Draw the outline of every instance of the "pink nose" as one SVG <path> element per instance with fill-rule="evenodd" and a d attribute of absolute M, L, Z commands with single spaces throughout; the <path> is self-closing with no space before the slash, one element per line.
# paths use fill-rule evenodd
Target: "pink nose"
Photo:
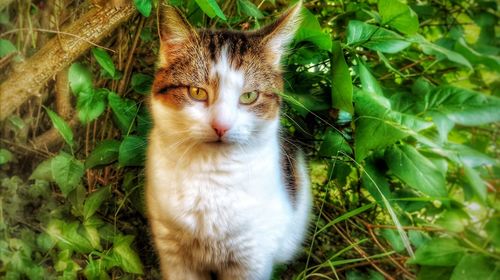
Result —
<path fill-rule="evenodd" d="M 211 125 L 215 132 L 219 137 L 222 137 L 230 128 L 230 126 L 229 125 L 220 123 L 216 121 L 213 121 Z"/>

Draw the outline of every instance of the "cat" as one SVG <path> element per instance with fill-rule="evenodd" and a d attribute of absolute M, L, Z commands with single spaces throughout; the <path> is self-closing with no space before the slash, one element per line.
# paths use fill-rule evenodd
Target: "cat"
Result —
<path fill-rule="evenodd" d="M 279 113 L 282 100 L 279 93 L 283 91 L 283 81 L 280 68 L 280 60 L 298 25 L 301 6 L 300 1 L 272 24 L 257 31 L 243 32 L 223 30 L 194 30 L 177 9 L 167 6 L 162 7 L 159 30 L 160 42 L 158 69 L 153 83 L 150 102 L 153 124 L 149 139 L 146 168 L 146 205 L 153 238 L 160 261 L 161 272 L 164 279 L 243 279 L 270 279 L 274 264 L 289 262 L 297 253 L 306 235 L 311 205 L 311 190 L 303 153 L 281 140 Z"/>

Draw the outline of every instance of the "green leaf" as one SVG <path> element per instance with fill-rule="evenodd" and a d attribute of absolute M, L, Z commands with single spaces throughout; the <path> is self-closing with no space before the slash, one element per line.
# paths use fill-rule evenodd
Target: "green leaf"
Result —
<path fill-rule="evenodd" d="M 433 125 L 412 115 L 397 112 L 390 109 L 390 103 L 385 97 L 367 93 L 363 91 L 355 91 L 355 109 L 356 113 L 359 117 L 356 122 L 355 141 L 355 149 L 356 159 L 359 161 L 366 157 L 369 151 L 384 148 L 409 135 L 415 134 L 419 131 L 427 128 Z"/>
<path fill-rule="evenodd" d="M 372 93 L 383 97 L 384 96 L 383 91 L 379 83 L 371 73 L 368 67 L 359 59 L 357 59 L 358 64 L 357 71 L 361 81 L 362 87 L 365 92 Z M 379 101 L 384 101 L 383 104 L 386 107 L 390 107 L 390 102 L 383 99 L 379 99 Z"/>
<path fill-rule="evenodd" d="M 491 238 L 491 241 L 498 251 L 500 251 L 500 217 L 492 217 L 486 224 L 484 229 L 488 235 L 487 235 L 490 240 Z"/>
<path fill-rule="evenodd" d="M 479 175 L 477 171 L 472 168 L 468 166 L 464 166 L 464 171 L 465 177 L 474 192 L 481 201 L 484 202 L 486 201 L 487 193 L 487 187 L 485 183 Z"/>
<path fill-rule="evenodd" d="M 53 158 L 50 158 L 40 163 L 34 170 L 29 178 L 31 180 L 33 179 L 44 180 L 48 182 L 54 181 L 54 178 L 52 174 L 52 162 Z"/>
<path fill-rule="evenodd" d="M 372 208 L 377 204 L 373 203 L 369 203 L 371 204 L 366 204 L 362 206 L 352 210 L 334 219 L 317 231 L 315 234 L 318 234 L 322 232 L 333 225 L 337 223 L 345 220 L 349 218 L 360 214 Z"/>
<path fill-rule="evenodd" d="M 61 117 L 51 110 L 47 108 L 45 108 L 48 114 L 48 115 L 57 131 L 61 134 L 62 137 L 69 146 L 74 146 L 73 133 L 70 127 Z"/>
<path fill-rule="evenodd" d="M 114 92 L 108 92 L 108 99 L 109 105 L 113 111 L 116 122 L 122 133 L 126 135 L 133 130 L 134 119 L 135 119 L 138 110 L 137 105 L 133 100 L 127 99 L 123 99 Z"/>
<path fill-rule="evenodd" d="M 320 147 L 319 155 L 324 156 L 338 156 L 340 151 L 350 154 L 353 152 L 350 146 L 343 136 L 339 132 L 332 129 L 330 129 L 325 133 L 323 142 Z"/>
<path fill-rule="evenodd" d="M 397 230 L 391 229 L 381 229 L 381 234 L 384 238 L 391 246 L 396 252 L 401 252 L 406 249 L 405 248 L 404 244 Z"/>
<path fill-rule="evenodd" d="M 414 42 L 419 44 L 425 54 L 430 55 L 434 55 L 438 57 L 438 59 L 445 59 L 467 67 L 468 69 L 473 70 L 472 66 L 466 58 L 460 54 L 456 52 L 433 43 L 427 41 L 424 37 L 419 34 L 416 34 L 407 40 Z"/>
<path fill-rule="evenodd" d="M 463 210 L 459 209 L 448 209 L 437 219 L 435 223 L 440 226 L 451 232 L 457 232 L 455 233 L 463 232 L 467 225 L 470 218 Z"/>
<path fill-rule="evenodd" d="M 115 264 L 124 270 L 125 272 L 137 274 L 143 274 L 143 267 L 139 257 L 137 254 L 130 246 L 134 238 L 133 236 L 128 235 L 126 236 L 117 236 L 113 243 L 112 256 L 115 260 Z"/>
<path fill-rule="evenodd" d="M 6 149 L 0 148 L 0 165 L 2 165 L 13 160 L 14 158 L 14 157 L 10 151 Z"/>
<path fill-rule="evenodd" d="M 147 144 L 146 138 L 135 136 L 126 136 L 123 140 L 120 146 L 119 151 L 119 155 L 118 159 L 120 166 L 124 167 L 127 166 L 144 166 L 145 155 Z"/>
<path fill-rule="evenodd" d="M 340 43 L 338 41 L 334 41 L 332 45 L 332 58 L 331 62 L 332 80 L 331 84 L 332 88 L 332 105 L 333 107 L 353 114 L 354 110 L 352 102 L 353 96 L 353 90 L 352 81 L 348 67 L 344 57 Z"/>
<path fill-rule="evenodd" d="M 439 112 L 455 123 L 470 126 L 475 126 L 500 121 L 500 114 L 498 114 L 498 108 L 500 108 L 500 98 L 489 96 L 469 90 L 450 86 L 441 86 L 429 92 L 425 97 L 425 106 L 427 112 Z"/>
<path fill-rule="evenodd" d="M 378 0 L 378 9 L 379 13 L 382 18 L 382 24 L 387 24 L 392 27 L 403 33 L 410 35 L 414 34 L 418 31 L 419 25 L 418 17 L 416 13 L 407 5 L 399 0 Z"/>
<path fill-rule="evenodd" d="M 378 204 L 384 207 L 385 205 L 382 196 L 383 196 L 388 200 L 392 199 L 392 195 L 389 187 L 389 183 L 385 175 L 384 170 L 380 170 L 380 166 L 383 165 L 372 157 L 368 157 L 365 161 L 361 178 L 363 187 L 374 197 Z"/>
<path fill-rule="evenodd" d="M 460 261 L 454 269 L 450 280 L 462 280 L 466 279 L 489 280 L 500 279 L 500 265 L 491 258 L 477 254 L 466 254 Z"/>
<path fill-rule="evenodd" d="M 500 57 L 491 55 L 483 54 L 478 52 L 469 46 L 467 44 L 463 38 L 459 38 L 455 43 L 454 47 L 454 51 L 455 51 L 463 56 L 471 63 L 475 65 L 478 64 L 482 64 L 486 66 L 492 70 L 500 73 Z"/>
<path fill-rule="evenodd" d="M 143 16 L 148 17 L 149 17 L 152 9 L 152 0 L 134 0 L 134 4 L 137 9 Z"/>
<path fill-rule="evenodd" d="M 108 89 L 100 89 L 96 90 L 92 89 L 90 92 L 86 91 L 81 91 L 78 97 L 77 104 L 78 116 L 80 121 L 85 124 L 89 122 L 98 118 L 104 111 L 106 107 L 106 98 L 108 93 Z"/>
<path fill-rule="evenodd" d="M 445 187 L 445 176 L 436 168 L 432 162 L 421 154 L 413 147 L 408 145 L 395 145 L 386 150 L 385 159 L 392 173 L 411 187 L 431 197 L 447 197 L 447 191 Z"/>
<path fill-rule="evenodd" d="M 459 165 L 463 165 L 468 166 L 472 168 L 481 166 L 486 165 L 491 165 L 493 166 L 499 164 L 499 161 L 492 158 L 480 152 L 469 147 L 469 146 L 451 143 L 446 143 L 444 148 L 445 156 Z"/>
<path fill-rule="evenodd" d="M 151 90 L 151 88 L 153 81 L 153 77 L 144 74 L 138 73 L 134 73 L 131 78 L 131 86 L 134 91 L 141 94 L 149 94 Z"/>
<path fill-rule="evenodd" d="M 97 61 L 100 66 L 112 77 L 114 77 L 116 73 L 116 70 L 114 65 L 112 59 L 106 51 L 100 48 L 92 48 L 91 52 Z"/>
<path fill-rule="evenodd" d="M 224 14 L 215 0 L 195 0 L 195 1 L 205 14 L 206 14 L 211 18 L 217 16 L 223 20 L 225 21 L 227 20 Z"/>
<path fill-rule="evenodd" d="M 106 187 L 102 187 L 97 191 L 92 193 L 86 200 L 84 204 L 83 214 L 85 220 L 89 219 L 98 209 L 103 202 L 110 196 L 110 187 L 108 186 Z"/>
<path fill-rule="evenodd" d="M 17 52 L 17 48 L 13 45 L 11 41 L 4 39 L 0 39 L 0 58 L 8 55 L 11 53 Z"/>
<path fill-rule="evenodd" d="M 445 266 L 446 267 L 436 266 L 421 266 L 421 267 L 418 272 L 417 279 L 418 280 L 440 279 L 450 279 L 453 269 L 453 267 L 449 267 Z"/>
<path fill-rule="evenodd" d="M 116 140 L 104 140 L 98 144 L 92 152 L 88 157 L 85 162 L 85 168 L 88 169 L 93 168 L 100 165 L 106 165 L 115 161 L 118 159 L 119 149 L 121 142 Z"/>
<path fill-rule="evenodd" d="M 306 116 L 309 112 L 313 111 L 317 111 L 326 110 L 330 108 L 329 104 L 324 101 L 320 96 L 309 94 L 288 92 L 285 94 L 281 94 L 284 100 L 302 116 Z"/>
<path fill-rule="evenodd" d="M 76 95 L 83 91 L 91 92 L 92 88 L 92 77 L 90 71 L 83 65 L 79 63 L 73 63 L 70 67 L 68 73 L 68 78 L 71 90 Z"/>
<path fill-rule="evenodd" d="M 237 3 L 237 5 L 238 9 L 242 11 L 245 15 L 259 19 L 263 17 L 264 17 L 262 13 L 257 6 L 248 0 L 238 0 Z"/>
<path fill-rule="evenodd" d="M 84 229 L 80 223 L 75 221 L 70 223 L 63 223 L 61 231 L 61 241 L 67 245 L 63 247 L 73 250 L 80 253 L 89 253 L 93 251 L 93 247 L 89 240 L 84 237 L 82 233 Z"/>
<path fill-rule="evenodd" d="M 376 26 L 355 20 L 350 20 L 347 29 L 347 45 L 354 46 L 361 45 L 369 49 L 386 53 L 396 53 L 401 51 L 409 46 L 411 42 L 408 42 L 401 36 L 394 32 L 381 27 Z"/>
<path fill-rule="evenodd" d="M 322 50 L 328 51 L 332 51 L 332 41 L 330 35 L 323 32 L 320 24 L 316 16 L 309 11 L 305 7 L 301 11 L 302 20 L 294 38 L 295 42 L 307 41 L 312 43 Z"/>
<path fill-rule="evenodd" d="M 414 257 L 410 259 L 407 263 L 411 264 L 415 264 L 431 266 L 453 266 L 457 264 L 461 259 L 466 251 L 455 239 L 447 238 L 434 238 L 429 241 L 416 250 Z"/>
<path fill-rule="evenodd" d="M 66 196 L 79 184 L 82 177 L 84 173 L 84 165 L 73 157 L 66 153 L 62 152 L 51 160 L 51 167 L 53 176 L 56 183 L 59 187 L 64 195 Z"/>

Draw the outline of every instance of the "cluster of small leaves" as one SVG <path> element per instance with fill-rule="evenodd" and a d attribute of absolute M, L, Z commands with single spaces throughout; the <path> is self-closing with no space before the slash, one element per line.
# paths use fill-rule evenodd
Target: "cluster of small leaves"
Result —
<path fill-rule="evenodd" d="M 285 102 L 282 125 L 308 148 L 312 178 L 318 200 L 318 219 L 307 257 L 290 272 L 296 280 L 331 274 L 339 277 L 334 269 L 373 259 L 402 256 L 406 266 L 421 279 L 500 279 L 500 220 L 498 200 L 498 151 L 494 143 L 498 127 L 500 50 L 495 37 L 498 3 L 486 0 L 424 1 L 413 3 L 398 0 L 330 1 L 304 2 L 302 18 L 288 56 L 284 61 L 286 89 L 282 96 Z M 84 125 L 98 127 L 105 136 L 94 143 L 87 157 L 82 152 L 83 142 L 75 135 L 65 120 L 47 106 L 46 113 L 67 144 L 61 152 L 37 165 L 27 183 L 17 177 L 1 174 L 0 225 L 0 275 L 13 278 L 27 277 L 31 279 L 84 276 L 90 279 L 105 279 L 123 274 L 144 274 L 143 263 L 152 252 L 141 252 L 133 240 L 139 239 L 137 232 L 146 232 L 140 195 L 143 185 L 141 170 L 151 121 L 143 102 L 151 87 L 153 67 L 141 72 L 142 61 L 139 57 L 125 94 L 113 91 L 110 85 L 128 78 L 115 67 L 114 57 L 106 49 L 92 48 L 88 59 L 73 63 L 69 70 L 69 84 L 75 99 L 78 119 Z M 169 1 L 184 11 L 192 25 L 199 27 L 215 26 L 239 29 L 241 25 L 256 28 L 271 21 L 278 12 L 286 7 L 272 1 L 237 0 L 230 5 L 214 0 Z M 351 220 L 364 218 L 367 222 L 396 225 L 376 232 L 389 251 L 375 252 L 370 256 L 359 256 L 354 249 L 368 244 L 371 239 L 365 232 L 352 237 L 354 241 L 335 244 L 338 237 L 332 229 Z M 370 269 L 352 269 L 340 276 L 349 279 L 383 279 L 381 272 Z M 152 23 L 158 0 L 133 0 L 138 11 Z M 157 43 L 152 38 L 155 31 L 145 27 L 139 36 L 149 52 L 157 52 Z M 114 173 L 118 179 L 91 185 L 87 176 L 91 172 Z M 0 39 L 0 57 L 16 54 L 17 49 L 9 40 Z M 12 152 L 2 148 L 0 152 L 0 165 L 4 167 L 17 161 Z M 135 220 L 140 227 L 134 230 L 126 224 Z M 120 219 L 124 207 L 133 215 Z"/>

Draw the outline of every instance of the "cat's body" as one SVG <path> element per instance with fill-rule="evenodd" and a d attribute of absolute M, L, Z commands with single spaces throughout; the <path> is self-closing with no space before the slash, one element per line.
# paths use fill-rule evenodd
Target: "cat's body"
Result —
<path fill-rule="evenodd" d="M 303 158 L 299 151 L 286 153 L 279 133 L 279 107 L 281 100 L 275 91 L 282 91 L 282 82 L 279 70 L 279 56 L 270 50 L 282 46 L 291 32 L 299 8 L 295 7 L 278 22 L 261 33 L 244 33 L 221 31 L 193 31 L 174 10 L 166 11 L 167 26 L 163 27 L 159 70 L 155 79 L 151 103 L 154 125 L 150 137 L 147 162 L 147 187 L 146 196 L 149 219 L 164 279 L 208 279 L 215 274 L 218 279 L 269 279 L 274 264 L 289 261 L 301 246 L 306 231 L 311 198 L 307 174 Z"/>

